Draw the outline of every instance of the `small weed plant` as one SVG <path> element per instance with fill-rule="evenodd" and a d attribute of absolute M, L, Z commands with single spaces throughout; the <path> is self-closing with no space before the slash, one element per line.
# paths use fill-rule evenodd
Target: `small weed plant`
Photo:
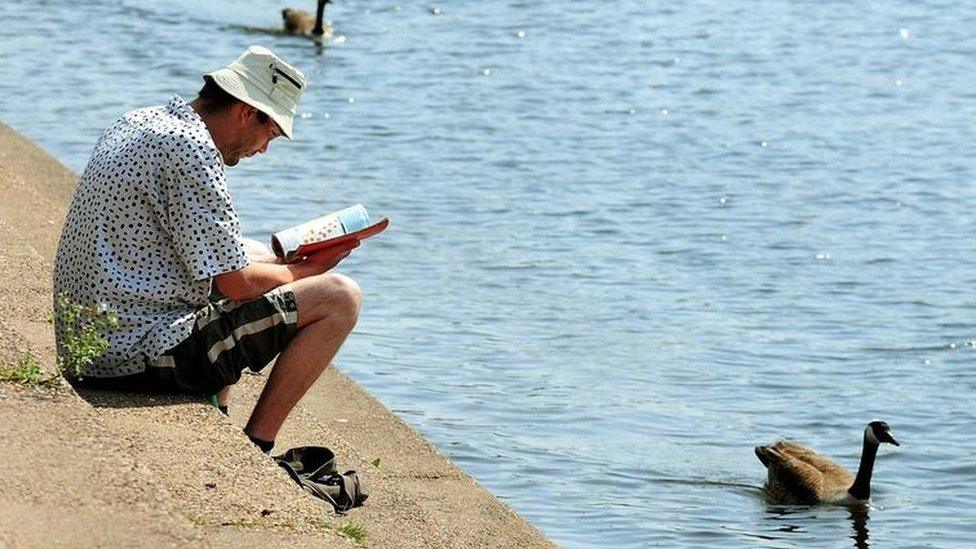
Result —
<path fill-rule="evenodd" d="M 61 330 L 61 342 L 58 355 L 58 372 L 77 378 L 83 377 L 93 363 L 98 358 L 108 349 L 109 345 L 104 333 L 119 326 L 117 316 L 106 308 L 82 305 L 70 302 L 66 297 L 60 296 L 55 307 L 55 318 Z"/>
<path fill-rule="evenodd" d="M 47 385 L 63 375 L 79 378 L 83 377 L 95 360 L 107 350 L 109 345 L 105 332 L 118 326 L 117 316 L 103 307 L 87 306 L 73 303 L 63 296 L 59 296 L 52 315 L 48 317 L 47 321 L 58 325 L 60 332 L 59 350 L 57 359 L 58 373 L 50 377 L 45 377 L 40 366 L 32 355 L 28 353 L 23 354 L 16 365 L 8 369 L 0 369 L 0 381 L 12 382 L 28 386 Z"/>
<path fill-rule="evenodd" d="M 0 370 L 0 381 L 6 381 L 28 386 L 36 386 L 46 384 L 52 381 L 57 377 L 45 379 L 40 366 L 31 354 L 24 353 L 13 368 L 9 369 Z"/>
<path fill-rule="evenodd" d="M 344 523 L 335 530 L 350 539 L 351 539 L 361 544 L 365 542 L 367 536 L 364 527 L 356 523 L 350 521 Z"/>
<path fill-rule="evenodd" d="M 329 519 L 323 518 L 317 518 L 312 521 L 325 528 L 336 532 L 343 536 L 356 542 L 361 545 L 365 543 L 367 536 L 365 528 L 355 522 L 349 521 L 339 524 Z"/>

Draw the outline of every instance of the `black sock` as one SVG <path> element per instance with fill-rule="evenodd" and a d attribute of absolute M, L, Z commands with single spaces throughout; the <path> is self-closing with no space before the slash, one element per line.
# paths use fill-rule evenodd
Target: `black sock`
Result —
<path fill-rule="evenodd" d="M 263 453 L 269 454 L 274 447 L 276 441 L 267 441 L 254 437 L 247 433 L 248 438 L 256 445 L 260 448 Z"/>
<path fill-rule="evenodd" d="M 220 412 L 227 416 L 229 416 L 228 406 L 226 405 L 218 405 L 218 410 L 219 408 Z"/>

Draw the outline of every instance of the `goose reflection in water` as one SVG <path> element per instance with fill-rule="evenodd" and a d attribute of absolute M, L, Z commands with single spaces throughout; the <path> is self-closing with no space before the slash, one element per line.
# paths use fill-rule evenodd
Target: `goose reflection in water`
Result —
<path fill-rule="evenodd" d="M 869 532 L 867 525 L 869 518 L 869 506 L 853 506 L 849 508 L 849 517 L 852 523 L 853 532 L 850 538 L 854 540 L 854 546 L 858 549 L 864 549 L 869 547 Z"/>
<path fill-rule="evenodd" d="M 775 529 L 776 534 L 803 535 L 809 533 L 810 528 L 821 518 L 834 522 L 837 517 L 831 518 L 817 512 L 825 512 L 831 515 L 842 510 L 846 510 L 851 524 L 849 539 L 853 540 L 853 546 L 857 549 L 865 549 L 870 547 L 868 526 L 870 507 L 866 505 L 853 505 L 845 508 L 825 509 L 821 507 L 803 506 L 776 506 L 768 507 L 769 519 L 780 522 Z M 791 536 L 767 534 L 756 537 L 773 541 L 781 541 L 788 540 Z"/>

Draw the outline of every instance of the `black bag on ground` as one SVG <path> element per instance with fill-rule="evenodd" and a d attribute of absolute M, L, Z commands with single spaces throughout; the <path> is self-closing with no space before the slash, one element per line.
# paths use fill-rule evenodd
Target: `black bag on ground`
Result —
<path fill-rule="evenodd" d="M 341 474 L 337 472 L 334 453 L 329 448 L 318 446 L 304 446 L 291 449 L 273 458 L 289 475 L 297 483 L 307 492 L 332 504 L 336 512 L 341 514 L 354 507 L 361 506 L 368 496 L 356 472 L 351 470 Z"/>

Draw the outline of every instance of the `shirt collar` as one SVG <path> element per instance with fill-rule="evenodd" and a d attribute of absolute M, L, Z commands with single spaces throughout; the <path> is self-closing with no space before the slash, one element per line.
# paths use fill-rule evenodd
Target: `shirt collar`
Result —
<path fill-rule="evenodd" d="M 223 158 L 213 139 L 212 135 L 197 111 L 179 95 L 174 95 L 171 100 L 167 103 L 166 107 L 168 111 L 178 118 L 189 124 L 199 127 L 207 138 L 211 147 L 219 160 L 223 165 Z"/>
<path fill-rule="evenodd" d="M 175 94 L 166 106 L 171 113 L 187 123 L 198 125 L 205 125 L 202 119 L 199 115 L 183 98 Z"/>

